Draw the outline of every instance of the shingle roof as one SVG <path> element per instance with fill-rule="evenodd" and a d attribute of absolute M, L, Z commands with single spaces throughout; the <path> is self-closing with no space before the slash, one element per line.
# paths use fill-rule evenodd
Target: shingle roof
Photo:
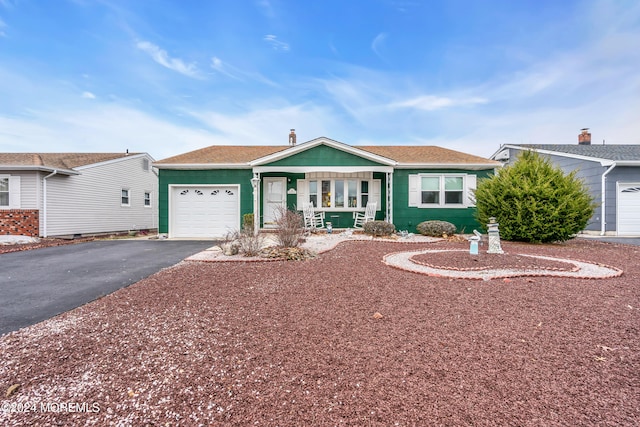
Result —
<path fill-rule="evenodd" d="M 82 166 L 103 162 L 133 155 L 138 153 L 42 153 L 0 153 L 0 166 L 17 166 L 42 167 L 56 169 L 71 169 Z"/>
<path fill-rule="evenodd" d="M 413 164 L 477 164 L 500 165 L 500 163 L 480 157 L 435 146 L 353 146 L 351 147 L 394 160 L 400 163 Z M 154 163 L 158 165 L 167 164 L 245 164 L 252 161 L 290 148 L 289 146 L 218 146 L 208 147 L 161 160 Z"/>
<path fill-rule="evenodd" d="M 239 146 L 215 145 L 164 159 L 153 164 L 244 164 L 256 159 L 290 148 L 289 146 Z"/>
<path fill-rule="evenodd" d="M 590 145 L 568 144 L 508 144 L 514 146 L 542 150 L 553 151 L 561 153 L 591 157 L 601 159 L 616 161 L 640 161 L 640 145 Z"/>
<path fill-rule="evenodd" d="M 412 164 L 483 164 L 490 164 L 495 163 L 498 165 L 501 163 L 477 156 L 436 146 L 353 146 L 357 148 L 385 157 L 395 160 L 399 163 Z"/>

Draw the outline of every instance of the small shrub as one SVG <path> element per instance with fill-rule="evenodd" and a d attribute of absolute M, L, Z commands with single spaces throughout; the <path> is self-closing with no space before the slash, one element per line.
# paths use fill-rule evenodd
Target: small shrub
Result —
<path fill-rule="evenodd" d="M 374 236 L 388 236 L 392 235 L 395 231 L 395 226 L 388 222 L 379 220 L 370 221 L 365 223 L 363 227 L 365 233 L 370 234 Z"/>
<path fill-rule="evenodd" d="M 302 215 L 295 211 L 289 210 L 285 207 L 278 207 L 276 211 L 276 217 L 275 221 L 277 226 L 276 235 L 278 246 L 286 248 L 293 248 L 298 247 L 299 244 L 304 232 Z"/>
<path fill-rule="evenodd" d="M 239 231 L 237 230 L 228 232 L 219 246 L 221 249 L 224 255 L 231 256 L 240 253 L 247 257 L 259 255 L 264 242 L 264 236 L 260 234 L 255 233 L 253 226 L 248 227 L 245 223 L 244 229 Z"/>
<path fill-rule="evenodd" d="M 255 232 L 253 224 L 248 225 L 245 223 L 244 229 L 240 232 L 238 238 L 239 246 L 239 250 L 243 255 L 248 257 L 253 256 L 258 256 L 262 248 L 264 241 L 264 236 L 260 234 Z"/>
<path fill-rule="evenodd" d="M 456 233 L 456 226 L 453 224 L 445 221 L 437 220 L 430 220 L 419 223 L 416 228 L 419 233 L 423 235 L 435 237 L 449 236 Z"/>
<path fill-rule="evenodd" d="M 252 213 L 248 213 L 243 215 L 243 228 L 251 227 L 252 229 L 254 226 L 254 214 Z"/>

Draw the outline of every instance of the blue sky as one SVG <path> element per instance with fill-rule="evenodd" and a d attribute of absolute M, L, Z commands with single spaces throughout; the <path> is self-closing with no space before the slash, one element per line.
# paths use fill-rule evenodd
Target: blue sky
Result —
<path fill-rule="evenodd" d="M 576 143 L 580 128 L 591 127 L 593 143 L 640 144 L 640 1 L 506 0 L 334 0 L 312 1 L 282 0 L 0 0 L 0 151 L 19 152 L 64 151 L 146 151 L 158 159 L 215 144 L 260 145 L 285 145 L 290 128 L 295 128 L 300 142 L 324 136 L 352 145 L 437 145 L 486 157 L 505 143 Z"/>

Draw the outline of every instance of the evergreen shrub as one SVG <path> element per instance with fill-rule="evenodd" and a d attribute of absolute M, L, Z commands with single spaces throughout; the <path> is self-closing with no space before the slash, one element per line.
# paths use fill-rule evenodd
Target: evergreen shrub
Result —
<path fill-rule="evenodd" d="M 585 228 L 594 211 L 596 205 L 583 182 L 576 177 L 576 170 L 566 174 L 547 159 L 532 151 L 525 151 L 518 158 L 514 164 L 499 170 L 493 177 L 480 180 L 475 193 L 477 210 L 476 219 L 483 225 L 488 223 L 490 217 L 495 217 L 499 225 L 500 237 L 506 240 L 538 243 L 566 241 Z"/>

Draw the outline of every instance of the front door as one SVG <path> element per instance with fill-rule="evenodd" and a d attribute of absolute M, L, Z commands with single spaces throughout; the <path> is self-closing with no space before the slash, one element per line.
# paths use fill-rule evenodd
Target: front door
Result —
<path fill-rule="evenodd" d="M 264 214 L 263 221 L 263 226 L 266 228 L 273 228 L 276 226 L 275 222 L 279 209 L 286 208 L 286 199 L 287 195 L 286 190 L 286 178 L 272 177 L 263 177 L 263 189 L 264 193 L 263 202 L 263 210 Z"/>

